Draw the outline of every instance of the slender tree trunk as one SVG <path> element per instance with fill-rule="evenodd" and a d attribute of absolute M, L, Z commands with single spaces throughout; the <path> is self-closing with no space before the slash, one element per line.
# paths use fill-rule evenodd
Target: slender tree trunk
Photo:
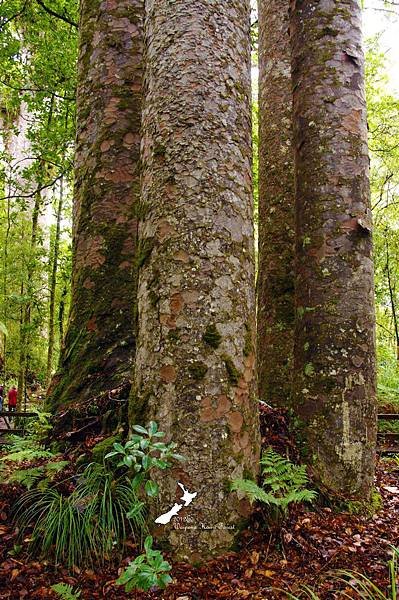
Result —
<path fill-rule="evenodd" d="M 399 325 L 397 315 L 395 297 L 395 293 L 391 275 L 390 263 L 389 248 L 388 241 L 386 238 L 386 262 L 385 271 L 387 275 L 387 279 L 390 298 L 391 307 L 395 338 L 396 346 L 396 357 L 399 362 Z"/>
<path fill-rule="evenodd" d="M 26 386 L 26 378 L 31 345 L 30 338 L 31 317 L 33 286 L 33 279 L 37 265 L 37 239 L 38 235 L 39 219 L 42 203 L 42 198 L 39 192 L 35 196 L 35 202 L 33 207 L 32 216 L 31 235 L 27 268 L 26 275 L 26 285 L 22 284 L 21 288 L 22 292 L 21 295 L 26 294 L 27 300 L 23 305 L 20 326 L 20 339 L 18 385 L 18 404 L 20 409 L 25 398 Z"/>
<path fill-rule="evenodd" d="M 188 459 L 181 468 L 159 475 L 161 489 L 158 508 L 161 512 L 169 510 L 182 494 L 177 481 L 198 494 L 194 502 L 180 513 L 197 529 L 180 529 L 173 521 L 157 534 L 167 536 L 177 556 L 194 558 L 223 551 L 230 546 L 240 520 L 249 510 L 248 504 L 226 490 L 232 478 L 256 474 L 259 449 L 258 420 L 254 375 L 254 284 L 253 205 L 251 191 L 251 161 L 249 0 L 226 1 L 147 0 L 145 32 L 146 48 L 146 98 L 143 116 L 143 220 L 139 229 L 139 327 L 134 390 L 131 405 L 131 421 L 137 421 L 144 409 L 146 417 L 154 419 Z"/>
<path fill-rule="evenodd" d="M 361 45 L 361 10 L 357 0 L 327 1 L 316 3 L 312 0 L 291 0 L 290 26 L 291 30 L 296 172 L 297 233 L 296 304 L 297 314 L 295 360 L 295 408 L 304 426 L 308 453 L 316 476 L 329 494 L 341 494 L 347 497 L 368 498 L 372 488 L 374 471 L 376 427 L 375 324 L 370 200 L 369 195 L 367 132 L 364 86 L 364 60 Z"/>
<path fill-rule="evenodd" d="M 47 354 L 47 375 L 46 380 L 48 385 L 50 383 L 52 372 L 55 335 L 55 306 L 57 282 L 58 261 L 61 232 L 61 225 L 64 196 L 63 191 L 63 179 L 61 178 L 60 183 L 59 196 L 57 209 L 56 226 L 54 241 L 53 258 L 52 263 L 50 285 L 49 321 L 48 353 Z"/>
<path fill-rule="evenodd" d="M 8 248 L 10 235 L 11 225 L 11 191 L 12 190 L 8 189 L 7 206 L 7 224 L 5 236 L 4 247 L 3 276 L 3 298 L 6 299 L 8 291 Z M 4 352 L 3 375 L 3 384 L 5 388 L 7 376 L 7 338 L 5 335 L 4 340 Z M 4 324 L 7 325 L 8 315 L 8 304 L 5 300 L 4 305 L 4 310 L 3 314 Z"/>
<path fill-rule="evenodd" d="M 259 0 L 259 207 L 259 245 L 258 306 L 258 373 L 260 397 L 271 404 L 288 405 L 291 394 L 294 335 L 294 270 L 295 224 L 294 161 L 292 145 L 292 105 L 291 60 L 289 37 L 289 0 Z"/>
<path fill-rule="evenodd" d="M 132 318 L 136 287 L 133 265 L 136 250 L 137 220 L 136 214 L 139 196 L 139 165 L 142 70 L 142 30 L 143 0 L 81 0 L 80 51 L 78 66 L 77 131 L 74 204 L 73 265 L 70 315 L 60 362 L 60 368 L 50 387 L 49 402 L 53 409 L 66 404 L 73 403 L 83 408 L 101 396 L 107 396 L 109 391 L 118 387 L 125 388 L 130 385 L 135 343 Z"/>
<path fill-rule="evenodd" d="M 59 304 L 58 315 L 58 327 L 60 344 L 62 347 L 64 340 L 64 330 L 65 308 L 66 300 L 68 292 L 67 282 L 64 281 Z"/>

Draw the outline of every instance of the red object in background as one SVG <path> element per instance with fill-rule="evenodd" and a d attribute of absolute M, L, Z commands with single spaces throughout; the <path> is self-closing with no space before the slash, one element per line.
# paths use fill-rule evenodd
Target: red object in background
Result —
<path fill-rule="evenodd" d="M 9 390 L 8 395 L 8 405 L 12 407 L 15 407 L 17 404 L 17 390 L 13 388 Z"/>

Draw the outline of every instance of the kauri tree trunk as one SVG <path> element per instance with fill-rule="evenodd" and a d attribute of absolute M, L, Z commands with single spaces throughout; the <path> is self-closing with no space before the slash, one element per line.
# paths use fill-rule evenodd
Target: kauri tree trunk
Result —
<path fill-rule="evenodd" d="M 259 270 L 257 288 L 258 343 L 257 348 L 258 373 L 260 398 L 271 404 L 287 406 L 291 396 L 295 315 L 294 302 L 295 199 L 294 188 L 294 161 L 292 143 L 292 106 L 291 57 L 289 37 L 289 0 L 260 0 L 259 5 L 259 241 Z"/>
<path fill-rule="evenodd" d="M 303 425 L 309 457 L 316 476 L 328 494 L 367 499 L 371 493 L 374 469 L 376 428 L 375 326 L 371 220 L 369 197 L 367 130 L 364 85 L 364 62 L 361 44 L 361 10 L 357 0 L 332 1 L 292 0 L 290 20 L 294 106 L 294 127 L 296 168 L 297 238 L 296 299 L 297 319 L 295 349 L 295 408 Z"/>
<path fill-rule="evenodd" d="M 142 74 L 142 35 L 143 1 L 137 0 L 81 0 L 80 51 L 78 63 L 77 134 L 75 173 L 72 289 L 70 317 L 60 362 L 60 368 L 51 385 L 49 401 L 53 409 L 71 402 L 86 406 L 96 398 L 114 388 L 128 386 L 130 382 L 135 343 L 133 320 L 136 285 L 133 265 L 136 251 L 137 223 L 137 210 L 139 194 L 139 162 Z"/>
<path fill-rule="evenodd" d="M 138 299 L 139 319 L 134 390 L 131 401 L 131 423 L 142 419 L 139 415 L 154 419 L 188 460 L 180 467 L 160 475 L 159 513 L 168 511 L 182 496 L 177 480 L 198 496 L 158 535 L 167 537 L 176 555 L 192 559 L 220 552 L 231 546 L 241 519 L 250 511 L 247 503 L 228 491 L 230 479 L 256 474 L 259 450 L 258 418 L 254 381 L 254 283 L 253 206 L 251 190 L 250 51 L 250 0 L 214 0 L 175 0 L 147 0 L 145 32 L 146 48 L 146 96 L 143 114 L 143 154 L 142 221 L 139 227 L 139 259 L 140 269 Z"/>

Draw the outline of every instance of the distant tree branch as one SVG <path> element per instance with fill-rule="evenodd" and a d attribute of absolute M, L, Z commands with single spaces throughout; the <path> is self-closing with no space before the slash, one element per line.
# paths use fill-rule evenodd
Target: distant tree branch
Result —
<path fill-rule="evenodd" d="M 53 187 L 57 181 L 61 179 L 65 175 L 67 171 L 66 170 L 61 173 L 49 183 L 45 185 L 39 186 L 31 192 L 27 194 L 9 194 L 0 198 L 0 201 L 3 200 L 15 198 L 33 198 L 42 191 L 49 188 Z"/>
<path fill-rule="evenodd" d="M 397 11 L 386 8 L 368 7 L 367 7 L 363 10 L 372 10 L 377 12 L 381 12 L 391 14 L 397 15 L 398 14 Z"/>
<path fill-rule="evenodd" d="M 0 84 L 4 85 L 7 87 L 16 91 L 22 92 L 45 93 L 57 98 L 68 101 L 75 101 L 76 99 L 75 97 L 67 96 L 63 96 L 54 92 L 51 90 L 44 88 L 17 87 L 12 85 L 8 83 L 3 80 L 0 80 Z"/>
<path fill-rule="evenodd" d="M 37 4 L 39 4 L 43 9 L 46 12 L 52 16 L 57 18 L 74 27 L 78 30 L 78 24 L 66 15 L 64 14 L 60 14 L 56 12 L 47 6 L 46 6 L 42 0 L 36 0 Z"/>
<path fill-rule="evenodd" d="M 378 322 L 376 322 L 377 325 L 386 331 L 389 335 L 393 337 L 394 334 L 390 330 L 380 323 Z"/>
<path fill-rule="evenodd" d="M 27 4 L 27 0 L 26 0 L 21 10 L 10 17 L 2 23 L 0 23 L 0 29 L 2 29 L 9 23 L 23 14 L 25 10 Z"/>
<path fill-rule="evenodd" d="M 394 173 L 390 172 L 392 173 L 387 174 L 380 188 L 379 200 L 372 206 L 372 210 L 374 210 L 383 200 L 383 196 L 385 189 L 386 184 L 387 184 L 394 175 Z"/>

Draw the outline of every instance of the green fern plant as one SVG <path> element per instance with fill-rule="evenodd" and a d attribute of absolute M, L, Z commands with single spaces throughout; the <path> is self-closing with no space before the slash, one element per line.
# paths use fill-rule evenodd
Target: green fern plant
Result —
<path fill-rule="evenodd" d="M 316 498 L 317 494 L 315 491 L 306 489 L 309 482 L 305 465 L 295 465 L 285 458 L 269 448 L 264 452 L 260 461 L 262 486 L 258 486 L 254 481 L 246 479 L 239 479 L 233 480 L 231 490 L 241 492 L 247 496 L 251 503 L 258 501 L 276 508 L 279 515 L 285 516 L 290 505 L 294 503 L 311 502 Z"/>
<path fill-rule="evenodd" d="M 24 486 L 29 490 L 36 485 L 40 485 L 46 487 L 56 474 L 63 470 L 69 463 L 69 461 L 52 461 L 54 462 L 49 462 L 42 466 L 25 469 L 19 469 L 14 471 L 7 479 L 7 483 L 18 483 Z"/>
<path fill-rule="evenodd" d="M 43 476 L 44 471 L 43 467 L 35 467 L 27 469 L 20 469 L 13 472 L 7 479 L 7 483 L 16 483 L 20 484 L 24 486 L 29 490 L 36 484 L 38 483 Z"/>
<path fill-rule="evenodd" d="M 57 455 L 47 449 L 34 438 L 28 437 L 24 438 L 16 435 L 8 435 L 7 438 L 6 453 L 1 457 L 0 462 L 20 462 L 28 460 L 33 460 L 45 458 L 53 458 Z"/>
<path fill-rule="evenodd" d="M 61 600 L 78 600 L 81 596 L 81 592 L 78 590 L 74 590 L 71 585 L 63 583 L 59 583 L 51 586 L 51 589 L 56 592 Z"/>

